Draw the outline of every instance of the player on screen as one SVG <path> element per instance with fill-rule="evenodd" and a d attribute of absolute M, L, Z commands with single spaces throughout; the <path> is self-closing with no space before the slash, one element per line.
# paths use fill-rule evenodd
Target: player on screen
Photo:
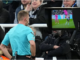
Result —
<path fill-rule="evenodd" d="M 63 10 L 63 11 L 66 17 L 68 14 L 67 10 Z"/>
<path fill-rule="evenodd" d="M 68 14 L 66 17 L 67 20 L 65 26 L 68 22 L 68 26 L 69 24 L 70 16 Z"/>
<path fill-rule="evenodd" d="M 59 25 L 58 17 L 57 13 L 55 13 L 55 23 L 58 23 Z"/>
<path fill-rule="evenodd" d="M 69 23 L 70 17 L 67 10 L 64 10 L 65 17 L 67 20 L 65 24 L 66 26 L 67 22 L 69 26 Z"/>

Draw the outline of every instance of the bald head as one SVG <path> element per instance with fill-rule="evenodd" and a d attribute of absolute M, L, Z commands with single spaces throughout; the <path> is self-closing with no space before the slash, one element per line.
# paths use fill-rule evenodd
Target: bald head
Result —
<path fill-rule="evenodd" d="M 63 0 L 63 3 L 65 7 L 71 7 L 75 2 L 75 0 Z"/>

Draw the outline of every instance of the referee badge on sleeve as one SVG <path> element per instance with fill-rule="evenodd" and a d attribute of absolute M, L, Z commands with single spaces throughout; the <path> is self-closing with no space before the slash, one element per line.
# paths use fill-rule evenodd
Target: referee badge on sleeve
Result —
<path fill-rule="evenodd" d="M 33 40 L 35 40 L 35 37 L 32 37 Z"/>

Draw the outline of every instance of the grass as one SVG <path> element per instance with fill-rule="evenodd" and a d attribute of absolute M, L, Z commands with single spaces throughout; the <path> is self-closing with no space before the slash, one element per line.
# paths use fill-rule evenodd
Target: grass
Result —
<path fill-rule="evenodd" d="M 69 22 L 69 26 L 67 21 L 67 25 L 66 23 L 67 19 L 58 19 L 59 23 L 60 24 L 56 23 L 55 24 L 55 19 L 52 19 L 52 28 L 75 28 L 75 26 L 72 18 L 71 20 L 70 18 Z"/>

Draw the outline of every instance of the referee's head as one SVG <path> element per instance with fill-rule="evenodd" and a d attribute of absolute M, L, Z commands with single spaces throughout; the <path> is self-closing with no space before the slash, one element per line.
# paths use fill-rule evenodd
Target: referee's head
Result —
<path fill-rule="evenodd" d="M 28 25 L 29 21 L 29 13 L 27 11 L 21 10 L 18 14 L 18 22 L 25 25 Z"/>

